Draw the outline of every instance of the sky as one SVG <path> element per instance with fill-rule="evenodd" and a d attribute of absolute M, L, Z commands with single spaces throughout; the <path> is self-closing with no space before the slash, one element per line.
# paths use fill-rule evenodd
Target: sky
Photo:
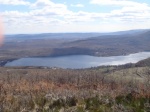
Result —
<path fill-rule="evenodd" d="M 0 0 L 0 20 L 2 20 L 3 25 L 5 34 L 27 34 L 42 33 L 75 32 L 110 32 L 127 30 L 136 29 L 150 29 L 150 0 Z"/>

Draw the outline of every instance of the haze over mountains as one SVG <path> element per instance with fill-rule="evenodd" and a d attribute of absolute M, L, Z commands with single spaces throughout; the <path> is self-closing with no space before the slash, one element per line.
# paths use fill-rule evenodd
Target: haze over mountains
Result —
<path fill-rule="evenodd" d="M 90 38 L 81 40 L 79 40 L 72 42 L 64 44 L 63 45 L 67 48 L 71 47 L 74 48 L 82 48 L 86 49 L 91 50 L 91 53 L 93 53 L 93 55 L 112 55 L 119 55 L 131 53 L 136 52 L 145 51 L 149 51 L 150 49 L 150 30 L 146 30 L 148 31 L 137 32 L 117 35 L 118 34 L 114 35 L 110 34 L 111 35 L 106 35 L 95 37 Z M 92 52 L 93 50 L 94 52 Z M 96 54 L 94 54 L 95 52 Z"/>
<path fill-rule="evenodd" d="M 27 34 L 21 35 L 6 35 L 5 43 L 0 49 L 1 54 L 0 55 L 0 60 L 15 59 L 26 57 L 41 56 L 54 56 L 75 55 L 83 55 L 104 56 L 126 55 L 132 53 L 140 52 L 145 51 L 150 51 L 150 30 L 131 30 L 133 31 L 128 31 L 109 33 L 60 33 L 40 34 L 34 34 L 36 35 L 31 34 L 25 35 Z"/>
<path fill-rule="evenodd" d="M 107 32 L 103 33 L 95 32 L 96 33 L 92 32 L 89 32 L 85 33 L 87 32 L 79 33 L 50 33 L 34 34 L 15 34 L 5 35 L 6 39 L 4 40 L 11 40 L 20 39 L 24 40 L 31 39 L 67 39 L 78 38 L 78 39 L 82 38 L 80 39 L 87 38 L 100 36 L 109 35 L 117 35 L 132 34 L 144 32 L 149 30 L 146 29 L 144 30 L 131 30 L 125 31 L 111 32 Z"/>

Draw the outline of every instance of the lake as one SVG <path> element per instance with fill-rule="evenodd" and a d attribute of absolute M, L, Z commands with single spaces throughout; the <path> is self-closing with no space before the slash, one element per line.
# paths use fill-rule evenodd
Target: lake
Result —
<path fill-rule="evenodd" d="M 120 65 L 128 63 L 135 63 L 139 61 L 147 58 L 150 57 L 150 52 L 140 52 L 138 53 L 132 54 L 124 56 L 116 56 L 104 57 L 100 57 L 85 55 L 77 55 L 54 57 L 46 57 L 34 58 L 36 57 L 30 58 L 22 58 L 17 60 L 11 61 L 13 62 L 9 62 L 4 66 L 40 66 L 51 67 L 68 68 L 76 69 L 85 68 L 95 67 L 103 65 Z"/>

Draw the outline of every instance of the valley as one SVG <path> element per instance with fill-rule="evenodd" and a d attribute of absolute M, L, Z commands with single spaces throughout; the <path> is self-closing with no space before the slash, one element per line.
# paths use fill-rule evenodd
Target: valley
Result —
<path fill-rule="evenodd" d="M 0 112 L 150 112 L 150 0 L 69 0 L 0 0 Z"/>
<path fill-rule="evenodd" d="M 18 35 L 6 36 L 4 45 L 0 48 L 0 61 L 1 65 L 4 65 L 7 61 L 21 58 L 30 57 L 51 57 L 73 55 L 81 55 L 102 56 L 113 56 L 124 55 L 141 52 L 148 51 L 150 51 L 150 37 L 149 39 L 150 31 L 148 30 L 143 30 L 141 31 L 128 31 L 121 33 L 109 33 L 105 34 L 93 33 L 84 33 L 62 34 L 45 34 L 25 35 Z"/>
<path fill-rule="evenodd" d="M 28 35 L 14 35 L 10 38 L 6 37 L 4 45 L 0 49 L 0 111 L 5 112 L 114 112 L 149 112 L 150 108 L 150 59 L 148 54 L 139 55 L 140 53 L 150 51 L 150 30 L 143 30 L 139 32 L 133 31 L 109 34 L 102 35 L 92 34 L 94 37 L 88 34 L 72 34 L 74 38 L 69 38 L 71 34 L 63 34 L 66 36 L 60 39 L 61 34 L 52 34 L 59 37 L 59 38 L 53 38 L 47 33 L 45 38 L 41 38 L 46 34 Z M 112 59 L 116 56 L 126 57 L 132 60 L 136 59 L 136 63 L 129 63 L 121 65 L 98 65 L 91 67 L 91 66 L 84 68 L 77 68 L 63 69 L 64 65 L 62 63 L 62 67 L 56 67 L 52 65 L 51 67 L 45 66 L 36 66 L 43 61 L 36 61 L 37 65 L 31 66 L 5 66 L 8 62 L 12 62 L 17 59 L 28 58 L 51 58 L 50 62 L 46 60 L 42 63 L 51 63 L 51 65 L 53 60 L 56 65 L 54 58 L 58 59 L 62 56 L 63 57 L 62 62 L 64 62 L 64 58 L 68 59 L 74 55 L 77 56 L 88 56 L 83 58 L 75 59 L 78 57 L 71 58 L 74 62 L 65 62 L 70 68 L 71 64 L 81 60 L 85 60 L 86 64 L 90 63 L 90 57 L 92 62 L 95 58 L 102 58 L 102 60 L 110 58 L 108 63 L 112 63 Z M 36 63 L 33 60 L 24 60 L 24 62 Z M 136 58 L 131 58 L 134 53 L 139 54 Z M 125 61 L 124 58 L 120 58 L 120 62 Z M 78 67 L 82 65 L 80 62 L 79 65 L 74 65 Z M 84 38 L 79 38 L 83 36 L 84 35 Z M 96 60 L 95 62 L 100 63 Z M 144 56 L 148 57 L 143 58 Z"/>

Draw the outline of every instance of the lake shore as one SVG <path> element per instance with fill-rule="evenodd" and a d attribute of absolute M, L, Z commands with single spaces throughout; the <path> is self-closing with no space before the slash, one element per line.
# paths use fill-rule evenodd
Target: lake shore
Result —
<path fill-rule="evenodd" d="M 129 63 L 135 63 L 142 60 L 150 57 L 150 52 L 141 52 L 137 53 L 124 56 L 116 56 L 104 57 L 100 57 L 85 55 L 71 55 L 67 56 L 53 57 L 32 57 L 22 58 L 15 60 L 7 61 L 7 63 L 5 63 L 5 66 L 40 66 L 54 68 L 52 67 L 67 69 L 81 69 L 95 67 L 101 66 L 122 65 Z"/>

